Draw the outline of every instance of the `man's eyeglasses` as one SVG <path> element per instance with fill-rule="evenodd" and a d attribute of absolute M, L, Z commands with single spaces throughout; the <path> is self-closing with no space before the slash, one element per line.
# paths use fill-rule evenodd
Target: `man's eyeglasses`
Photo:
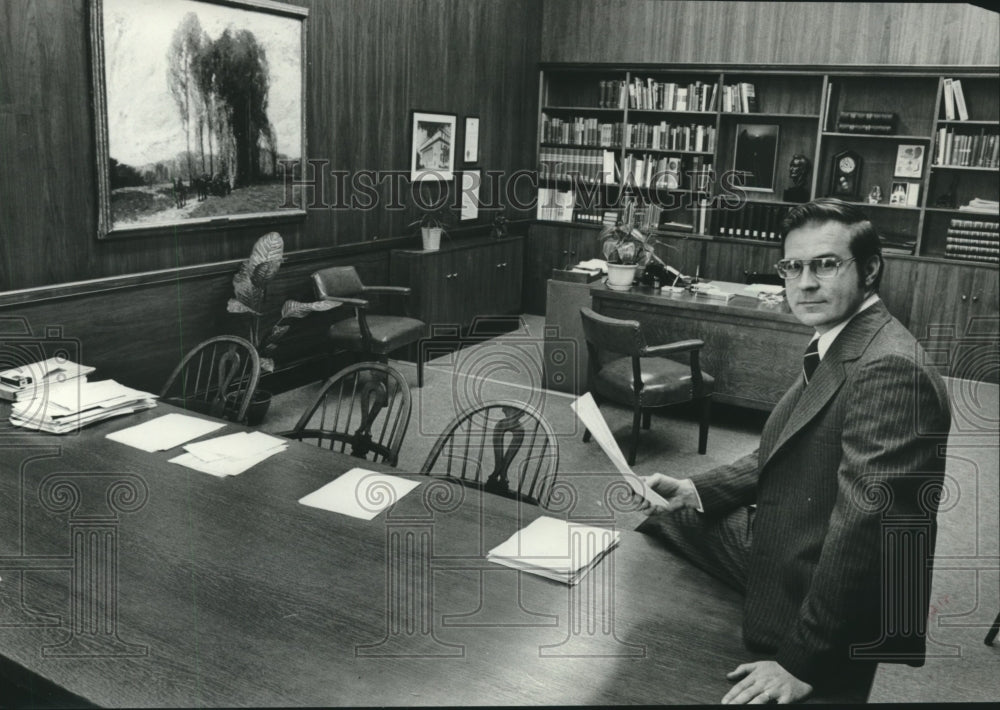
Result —
<path fill-rule="evenodd" d="M 843 259 L 835 257 L 823 257 L 823 258 L 803 260 L 795 259 L 783 259 L 774 264 L 778 274 L 785 280 L 795 279 L 801 276 L 804 268 L 808 266 L 816 278 L 827 279 L 835 277 L 839 272 L 841 265 L 854 261 L 854 257 Z"/>

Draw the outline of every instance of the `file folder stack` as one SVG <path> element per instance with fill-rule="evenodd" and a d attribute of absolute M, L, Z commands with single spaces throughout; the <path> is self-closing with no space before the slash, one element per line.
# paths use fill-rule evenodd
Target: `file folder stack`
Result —
<path fill-rule="evenodd" d="M 504 542 L 488 552 L 487 559 L 496 563 L 571 585 L 578 583 L 619 541 L 620 533 L 614 530 L 583 525 L 544 516 L 537 519 Z"/>
<path fill-rule="evenodd" d="M 13 404 L 10 419 L 12 425 L 58 434 L 69 433 L 89 424 L 114 417 L 139 411 L 156 406 L 156 395 L 124 386 L 113 380 L 107 380 L 90 383 L 78 377 L 69 381 L 49 386 L 41 395 L 29 400 L 19 400 Z"/>
<path fill-rule="evenodd" d="M 49 388 L 76 380 L 86 382 L 86 375 L 94 371 L 94 367 L 80 365 L 71 361 L 56 357 L 13 368 L 0 372 L 0 399 L 16 402 L 30 401 L 43 393 Z"/>

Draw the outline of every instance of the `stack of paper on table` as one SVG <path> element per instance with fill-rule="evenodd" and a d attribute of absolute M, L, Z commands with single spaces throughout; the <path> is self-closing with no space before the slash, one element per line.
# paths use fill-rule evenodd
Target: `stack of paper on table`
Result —
<path fill-rule="evenodd" d="M 178 413 L 171 413 L 152 420 L 108 434 L 107 438 L 148 452 L 168 450 L 225 426 L 224 422 L 213 421 Z"/>
<path fill-rule="evenodd" d="M 607 273 L 607 263 L 605 260 L 597 258 L 590 259 L 579 262 L 571 269 L 589 272 Z"/>
<path fill-rule="evenodd" d="M 60 434 L 67 433 L 94 422 L 150 408 L 156 406 L 156 395 L 124 386 L 113 380 L 87 382 L 80 379 L 74 379 L 48 388 L 43 395 L 30 400 L 13 403 L 10 420 L 13 425 Z"/>
<path fill-rule="evenodd" d="M 578 582 L 619 542 L 620 533 L 614 530 L 584 525 L 544 516 L 537 519 L 488 552 L 487 559 L 496 563 L 572 585 Z"/>
<path fill-rule="evenodd" d="M 53 357 L 45 360 L 13 368 L 0 372 L 0 399 L 16 402 L 31 400 L 47 389 L 63 383 L 75 380 L 86 382 L 86 375 L 94 371 L 94 367 L 81 365 L 65 359 Z"/>
<path fill-rule="evenodd" d="M 298 502 L 305 505 L 362 519 L 370 520 L 383 510 L 393 504 L 417 486 L 419 482 L 380 473 L 360 468 L 353 468 L 319 489 L 301 498 Z"/>
<path fill-rule="evenodd" d="M 198 471 L 221 477 L 237 475 L 275 454 L 288 448 L 288 440 L 259 432 L 240 432 L 184 445 L 186 453 L 169 460 Z"/>
<path fill-rule="evenodd" d="M 652 489 L 632 471 L 609 429 L 594 400 L 590 393 L 586 393 L 570 404 L 574 412 L 594 438 L 636 495 L 643 499 L 647 504 L 665 506 L 667 501 Z"/>

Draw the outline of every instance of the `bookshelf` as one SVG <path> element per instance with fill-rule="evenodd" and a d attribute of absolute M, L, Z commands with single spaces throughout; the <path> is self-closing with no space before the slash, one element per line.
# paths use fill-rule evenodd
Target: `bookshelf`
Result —
<path fill-rule="evenodd" d="M 1000 113 L 997 67 L 909 67 L 643 66 L 549 64 L 541 67 L 539 95 L 539 185 L 548 203 L 564 206 L 539 215 L 546 222 L 597 225 L 620 216 L 623 204 L 633 202 L 635 219 L 664 236 L 698 237 L 723 242 L 776 244 L 781 219 L 791 206 L 806 199 L 833 195 L 865 206 L 885 240 L 887 253 L 905 257 L 996 268 L 995 250 L 973 255 L 973 244 L 956 245 L 955 220 L 988 242 L 1000 217 L 959 208 L 975 199 L 996 201 L 1000 195 L 996 147 Z M 844 153 L 860 157 L 860 170 L 847 194 L 835 190 L 838 160 Z M 796 154 L 807 157 L 810 169 L 804 194 L 790 195 L 789 163 Z M 733 178 L 733 168 L 745 167 L 764 189 L 746 189 Z M 901 174 L 896 167 L 910 148 L 919 156 Z M 959 81 L 966 114 L 958 115 L 955 81 Z M 881 190 L 881 202 L 870 205 L 867 198 L 875 185 Z"/>

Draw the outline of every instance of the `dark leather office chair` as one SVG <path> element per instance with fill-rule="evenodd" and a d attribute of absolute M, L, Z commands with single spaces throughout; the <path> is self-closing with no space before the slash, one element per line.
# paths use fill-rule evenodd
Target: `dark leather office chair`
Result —
<path fill-rule="evenodd" d="M 558 443 L 550 426 L 537 411 L 528 405 L 511 401 L 495 401 L 469 407 L 459 413 L 438 438 L 420 470 L 420 474 L 452 477 L 469 486 L 544 507 L 549 503 L 558 468 Z"/>
<path fill-rule="evenodd" d="M 581 314 L 588 351 L 588 386 L 596 401 L 601 398 L 633 408 L 632 436 L 627 461 L 634 465 L 641 419 L 643 428 L 649 429 L 652 409 L 692 401 L 700 404 L 699 454 L 706 453 L 714 379 L 699 368 L 699 352 L 704 344 L 702 340 L 687 340 L 653 346 L 647 345 L 639 321 L 616 319 L 601 315 L 588 308 L 581 308 Z M 665 356 L 688 352 L 690 361 L 686 366 Z M 588 430 L 584 435 L 584 442 L 589 441 L 591 434 Z"/>
<path fill-rule="evenodd" d="M 260 361 L 257 351 L 250 342 L 238 336 L 217 336 L 203 342 L 187 353 L 169 377 L 159 395 L 162 400 L 189 410 L 244 423 L 249 405 L 257 386 L 260 374 Z"/>
<path fill-rule="evenodd" d="M 334 347 L 363 354 L 364 358 L 388 362 L 388 353 L 421 340 L 426 332 L 426 324 L 420 320 L 404 316 L 369 314 L 369 296 L 386 295 L 409 297 L 411 290 L 407 287 L 379 286 L 364 286 L 353 266 L 327 267 L 311 275 L 316 298 L 333 301 L 354 307 L 355 316 L 333 323 L 328 332 L 329 340 Z M 417 348 L 417 366 L 418 386 L 423 387 L 421 348 Z"/>
<path fill-rule="evenodd" d="M 398 454 L 410 420 L 412 404 L 409 388 L 404 377 L 396 370 L 384 364 L 366 362 L 352 365 L 338 372 L 327 381 L 291 431 L 282 433 L 284 437 L 314 443 L 318 446 L 368 460 L 396 465 L 398 461 Z"/>

